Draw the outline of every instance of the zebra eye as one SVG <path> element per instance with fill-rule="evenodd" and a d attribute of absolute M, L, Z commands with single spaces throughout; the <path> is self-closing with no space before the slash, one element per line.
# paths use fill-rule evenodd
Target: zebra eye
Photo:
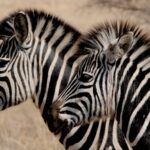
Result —
<path fill-rule="evenodd" d="M 93 76 L 87 73 L 82 73 L 80 77 L 79 78 L 80 81 L 84 82 L 88 82 L 92 81 L 93 77 Z"/>

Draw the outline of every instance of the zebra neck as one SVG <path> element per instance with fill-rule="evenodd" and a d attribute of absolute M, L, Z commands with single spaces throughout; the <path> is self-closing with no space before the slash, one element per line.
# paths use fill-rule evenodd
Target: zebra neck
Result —
<path fill-rule="evenodd" d="M 32 63 L 33 73 L 33 80 L 34 78 L 36 84 L 35 97 L 35 103 L 38 108 L 40 108 L 40 110 L 42 114 L 44 119 L 46 118 L 46 114 L 52 102 L 57 98 L 58 94 L 62 91 L 69 81 L 73 75 L 78 64 L 81 60 L 79 55 L 75 55 L 77 51 L 76 45 L 77 47 L 78 40 L 81 34 L 73 28 L 62 21 L 53 16 L 49 15 L 45 15 L 44 13 L 38 13 L 34 11 L 28 12 L 27 12 L 27 13 L 31 21 L 31 25 L 33 38 L 32 50 L 29 55 L 30 59 Z"/>
<path fill-rule="evenodd" d="M 50 41 L 47 44 L 45 41 L 35 38 L 35 44 L 33 45 L 37 45 L 36 48 L 36 52 L 33 58 L 34 58 L 34 68 L 38 68 L 35 70 L 38 70 L 34 75 L 37 82 L 36 89 L 36 96 L 37 98 L 35 102 L 36 104 L 40 109 L 42 114 L 43 114 L 43 110 L 45 111 L 49 108 L 44 108 L 49 106 L 51 106 L 50 105 L 67 84 L 68 82 L 71 78 L 74 73 L 76 67 L 80 58 L 75 58 L 74 54 L 75 54 L 76 51 L 75 44 L 78 40 L 79 35 L 77 32 L 76 34 L 72 33 L 71 32 L 66 34 L 65 37 L 62 37 L 63 31 L 59 31 L 63 29 L 60 28 L 58 32 L 54 34 Z"/>

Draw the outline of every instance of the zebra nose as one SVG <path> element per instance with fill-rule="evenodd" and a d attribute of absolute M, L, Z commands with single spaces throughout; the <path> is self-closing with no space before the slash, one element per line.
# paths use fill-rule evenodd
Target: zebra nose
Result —
<path fill-rule="evenodd" d="M 66 121 L 63 121 L 58 118 L 55 118 L 51 115 L 49 115 L 48 118 L 48 126 L 51 132 L 54 132 L 52 133 L 57 134 L 63 131 L 64 131 L 64 130 L 66 126 Z"/>

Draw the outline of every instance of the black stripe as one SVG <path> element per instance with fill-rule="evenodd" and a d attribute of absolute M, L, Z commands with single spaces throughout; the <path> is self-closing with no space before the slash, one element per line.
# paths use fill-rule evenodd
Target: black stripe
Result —
<path fill-rule="evenodd" d="M 139 103 L 142 98 L 146 93 L 148 90 L 148 86 L 149 88 L 148 83 L 150 82 L 148 79 L 148 81 L 140 91 L 140 92 L 136 98 L 135 98 L 133 103 L 132 104 L 130 100 L 132 99 L 132 98 L 135 92 L 135 91 L 139 86 L 142 81 L 142 79 L 143 81 L 145 77 L 148 72 L 147 72 L 148 70 L 144 72 L 140 71 L 138 75 L 134 80 L 134 82 L 133 82 L 128 94 L 127 100 L 125 104 L 125 106 L 123 112 L 123 117 L 122 115 L 123 122 L 122 131 L 123 129 L 124 133 L 126 133 L 128 124 L 129 123 L 129 119 L 131 115 L 131 114 Z M 123 80 L 124 86 L 123 84 L 121 93 L 122 95 L 125 94 L 123 89 L 126 89 L 128 81 L 127 82 L 126 77 L 124 81 Z M 130 72 L 132 76 L 132 72 L 130 70 Z M 128 80 L 128 75 L 127 78 Z M 119 115 L 119 112 L 118 113 Z"/>
<path fill-rule="evenodd" d="M 4 104 L 3 109 L 5 109 L 7 105 L 7 103 L 9 103 L 11 100 L 12 99 L 8 99 L 8 102 L 7 101 L 6 103 L 7 98 L 7 94 L 4 88 L 0 85 L 0 91 L 4 94 L 5 98 L 4 100 L 3 98 L 3 102 Z M 12 91 L 10 82 L 8 77 L 0 77 L 0 81 L 6 82 L 6 83 L 8 86 L 10 93 L 9 94 L 12 94 Z M 12 95 L 10 95 L 10 96 L 11 96 Z"/>
<path fill-rule="evenodd" d="M 139 141 L 133 148 L 133 149 L 140 150 L 149 150 L 150 146 L 149 138 L 150 136 L 150 124 L 149 124 L 146 130 L 144 135 L 143 136 Z"/>
<path fill-rule="evenodd" d="M 39 38 L 41 38 L 44 33 L 47 26 L 49 22 L 49 20 L 47 19 L 45 19 L 45 22 L 43 26 L 39 35 Z"/>
<path fill-rule="evenodd" d="M 147 100 L 136 115 L 133 121 L 133 125 L 132 123 L 129 136 L 130 141 L 133 141 L 139 132 L 146 118 L 149 113 L 150 101 L 150 97 L 148 97 Z M 127 110 L 125 112 L 131 109 L 132 110 L 136 109 L 136 108 L 142 99 L 149 91 L 150 79 L 149 79 L 147 83 L 145 85 L 141 90 L 139 93 L 138 97 L 137 98 L 134 103 L 135 104 L 136 102 L 136 106 L 134 105 L 130 105 L 128 109 L 126 106 Z M 131 116 L 131 113 L 130 114 Z"/>
<path fill-rule="evenodd" d="M 63 33 L 62 34 L 57 40 L 56 38 L 56 40 L 52 46 L 53 49 L 54 47 L 57 51 L 57 47 L 59 46 L 59 43 L 60 45 L 62 41 L 63 43 L 63 40 L 67 35 L 69 33 L 65 32 Z M 59 55 L 61 56 L 61 51 Z M 58 29 L 59 31 L 59 28 Z M 67 44 L 68 46 L 68 43 Z M 65 55 L 65 54 L 64 53 L 64 55 Z M 62 57 L 63 59 L 63 56 Z"/>
<path fill-rule="evenodd" d="M 19 94 L 22 101 L 24 98 L 22 94 L 20 87 L 19 89 L 20 85 L 19 87 L 17 80 L 15 76 L 15 72 L 12 72 L 11 70 L 11 74 L 13 81 L 14 79 L 14 85 L 15 83 L 18 88 L 19 92 L 18 94 Z M 14 66 L 18 57 L 17 56 L 13 62 L 12 67 L 13 69 L 14 67 Z M 16 65 L 18 66 L 18 64 Z M 17 67 L 17 68 L 18 68 L 19 67 Z M 17 103 L 17 102 L 16 101 L 16 103 Z"/>
<path fill-rule="evenodd" d="M 116 73 L 117 69 L 116 69 L 114 77 L 114 81 L 117 82 L 115 84 L 117 83 L 119 84 L 115 85 L 118 86 L 116 88 L 117 91 L 119 89 L 119 85 L 120 85 L 118 82 L 120 82 L 122 75 L 123 77 L 124 68 L 128 65 L 129 61 L 129 59 L 125 59 L 117 75 Z M 117 107 L 117 112 L 121 112 L 122 104 L 123 99 L 120 99 L 120 100 Z M 117 113 L 117 119 L 119 122 L 120 116 L 121 113 Z M 117 96 L 118 92 L 113 91 L 115 92 L 115 100 L 117 100 Z M 123 95 L 123 91 L 121 91 L 121 95 Z M 124 85 L 126 86 L 127 85 L 124 81 Z M 115 79 L 116 75 L 117 77 L 117 81 Z"/>
<path fill-rule="evenodd" d="M 49 42 L 57 30 L 57 29 L 60 25 L 60 23 L 54 20 L 52 20 L 52 25 L 53 25 L 52 29 L 50 33 L 46 38 L 45 40 L 47 44 Z"/>
<path fill-rule="evenodd" d="M 42 81 L 42 86 L 41 84 L 42 87 L 40 92 L 39 101 L 39 108 L 41 106 L 43 99 L 43 98 L 45 94 L 47 82 L 48 76 L 48 72 L 51 64 L 55 56 L 55 52 L 54 54 L 55 51 L 51 51 L 50 56 L 49 56 L 46 64 L 43 68 L 42 73 L 43 76 Z M 49 101 L 47 100 L 46 102 L 50 104 L 51 104 L 51 103 L 50 99 L 51 101 L 53 97 L 54 93 L 54 89 L 53 91 L 49 91 L 49 94 L 53 95 L 52 96 L 52 97 L 48 97 L 49 99 Z M 38 90 L 37 89 L 39 88 L 39 84 L 36 89 L 37 92 Z M 47 107 L 50 105 L 46 104 Z M 51 78 L 52 80 L 52 77 Z M 49 84 L 50 86 L 50 83 Z"/>
<path fill-rule="evenodd" d="M 22 91 L 26 91 L 25 92 L 25 96 L 22 100 L 28 99 L 27 98 L 27 90 L 25 84 L 26 80 L 24 79 L 23 78 L 21 73 L 22 71 L 23 62 L 24 60 L 21 61 L 21 57 L 19 57 L 18 60 L 17 69 L 18 67 L 18 74 L 20 78 L 23 88 Z M 19 84 L 18 86 L 20 89 L 21 92 L 21 88 Z M 16 78 L 16 80 L 17 80 L 17 79 Z M 18 82 L 17 83 L 18 85 Z M 23 90 L 23 89 L 24 89 L 25 90 Z"/>
<path fill-rule="evenodd" d="M 99 143 L 98 141 L 99 145 L 99 149 L 101 145 L 104 137 L 105 129 L 105 124 L 106 126 L 105 122 L 102 122 L 101 127 L 99 139 Z"/>
<path fill-rule="evenodd" d="M 69 146 L 73 145 L 81 141 L 84 136 L 86 133 L 89 127 L 89 125 L 87 124 L 85 125 L 80 127 L 74 134 L 75 135 L 73 135 L 69 138 L 66 140 L 66 146 L 65 146 L 67 150 L 69 147 Z"/>
<path fill-rule="evenodd" d="M 85 142 L 84 144 L 83 142 L 83 146 L 78 150 L 88 150 L 93 143 L 94 140 L 96 135 L 99 123 L 100 122 L 95 122 L 93 125 L 89 135 L 88 136 L 88 137 Z"/>
<path fill-rule="evenodd" d="M 78 114 L 75 113 L 77 112 L 73 112 L 69 110 L 67 110 L 59 112 L 62 114 L 67 114 L 71 116 L 72 116 L 71 119 L 72 120 L 75 122 L 74 117 L 77 118 L 77 122 L 78 120 L 79 122 L 80 118 Z"/>
<path fill-rule="evenodd" d="M 80 111 L 84 121 L 86 117 L 83 110 L 82 109 L 78 104 L 79 103 L 73 102 L 75 103 L 68 103 L 63 106 L 63 108 L 66 107 L 73 108 L 77 110 L 77 111 L 75 112 Z M 79 116 L 78 118 L 80 118 Z M 65 111 L 65 113 L 66 113 L 66 112 Z M 78 114 L 77 113 L 77 115 L 78 115 Z"/>

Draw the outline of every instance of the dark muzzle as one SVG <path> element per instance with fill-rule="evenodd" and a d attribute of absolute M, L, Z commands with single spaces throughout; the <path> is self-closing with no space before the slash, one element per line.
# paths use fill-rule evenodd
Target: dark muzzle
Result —
<path fill-rule="evenodd" d="M 49 108 L 47 116 L 48 126 L 52 133 L 53 132 L 55 134 L 57 134 L 61 132 L 65 133 L 64 132 L 67 134 L 70 130 L 70 127 L 66 124 L 68 124 L 67 121 L 68 120 L 61 120 L 59 117 L 59 113 L 60 107 L 62 104 L 62 102 L 60 101 L 55 101 Z"/>

